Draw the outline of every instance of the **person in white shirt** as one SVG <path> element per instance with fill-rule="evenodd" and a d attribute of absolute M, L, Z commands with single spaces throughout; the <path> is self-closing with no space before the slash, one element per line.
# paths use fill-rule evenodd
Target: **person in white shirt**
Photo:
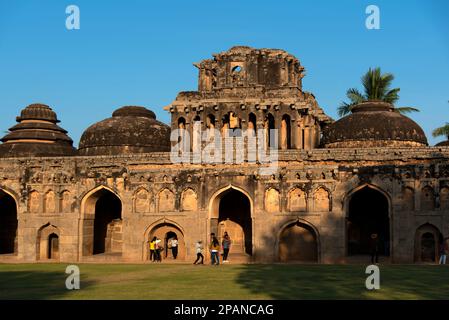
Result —
<path fill-rule="evenodd" d="M 173 258 L 176 259 L 178 254 L 178 241 L 177 236 L 173 236 L 175 237 L 171 239 L 171 249 Z"/>
<path fill-rule="evenodd" d="M 158 238 L 157 238 L 155 242 L 155 250 L 156 260 L 157 262 L 161 262 L 161 254 L 162 248 L 161 244 L 162 240 Z"/>
<path fill-rule="evenodd" d="M 201 259 L 201 262 L 198 264 L 204 264 L 204 257 L 202 253 L 203 249 L 202 241 L 200 240 L 198 240 L 195 246 L 196 248 L 197 258 L 193 264 L 197 264 L 200 259 Z"/>

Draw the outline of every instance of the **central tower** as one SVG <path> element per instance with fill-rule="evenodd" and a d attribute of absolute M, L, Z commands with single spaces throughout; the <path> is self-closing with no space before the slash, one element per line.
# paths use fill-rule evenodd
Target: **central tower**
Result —
<path fill-rule="evenodd" d="M 283 50 L 275 49 L 256 49 L 245 46 L 234 46 L 230 50 L 213 55 L 214 59 L 207 59 L 195 64 L 199 71 L 198 84 L 198 91 L 188 91 L 180 92 L 176 98 L 169 106 L 165 107 L 171 114 L 171 129 L 186 129 L 190 134 L 192 149 L 198 141 L 198 135 L 195 131 L 199 128 L 203 131 L 218 129 L 222 132 L 222 137 L 237 129 L 252 133 L 257 136 L 261 132 L 267 134 L 265 129 L 278 129 L 277 144 L 271 141 L 272 137 L 267 136 L 266 149 L 275 145 L 280 149 L 302 149 L 309 150 L 319 146 L 321 131 L 323 127 L 332 122 L 331 118 L 325 115 L 312 94 L 302 90 L 302 79 L 304 75 L 304 70 L 297 58 Z"/>

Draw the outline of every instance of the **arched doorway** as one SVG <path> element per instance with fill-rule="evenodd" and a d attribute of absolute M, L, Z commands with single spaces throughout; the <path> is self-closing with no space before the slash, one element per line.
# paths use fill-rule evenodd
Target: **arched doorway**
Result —
<path fill-rule="evenodd" d="M 424 224 L 417 229 L 415 237 L 415 262 L 423 262 L 432 263 L 436 262 L 439 257 L 438 249 L 441 241 L 442 243 L 442 236 L 439 230 L 434 226 L 430 224 Z"/>
<path fill-rule="evenodd" d="M 101 188 L 89 196 L 84 204 L 83 235 L 83 255 L 109 254 L 113 254 L 117 255 L 122 253 L 122 207 L 121 200 L 114 193 L 107 189 Z"/>
<path fill-rule="evenodd" d="M 49 259 L 58 261 L 60 258 L 60 233 L 59 229 L 55 226 L 48 223 L 41 227 L 38 232 L 37 237 L 37 260 L 45 260 Z"/>
<path fill-rule="evenodd" d="M 376 189 L 367 186 L 352 194 L 348 204 L 347 227 L 347 248 L 349 256 L 362 255 L 370 255 L 372 244 L 371 236 L 374 232 L 378 237 L 379 256 L 390 256 L 390 234 L 389 211 L 389 202 L 385 195 Z"/>
<path fill-rule="evenodd" d="M 17 254 L 17 230 L 18 226 L 17 213 L 17 208 L 16 203 L 13 197 L 4 191 L 0 190 L 0 254 Z"/>
<path fill-rule="evenodd" d="M 230 253 L 231 260 L 233 255 L 243 254 L 248 255 L 252 255 L 252 231 L 251 204 L 249 198 L 242 192 L 232 187 L 230 187 L 223 191 L 213 199 L 210 218 L 210 232 L 216 234 L 220 242 L 225 231 L 228 233 L 232 242 Z"/>
<path fill-rule="evenodd" d="M 176 236 L 178 240 L 178 253 L 177 260 L 185 260 L 186 256 L 186 248 L 185 244 L 184 235 L 182 231 L 175 225 L 168 222 L 164 222 L 156 226 L 149 232 L 146 245 L 146 256 L 145 260 L 149 259 L 149 242 L 155 237 L 161 239 L 163 244 L 163 250 L 160 255 L 164 258 L 173 259 L 171 249 L 168 248 L 168 241 L 172 238 Z"/>
<path fill-rule="evenodd" d="M 282 262 L 318 262 L 318 242 L 316 233 L 312 227 L 304 223 L 298 221 L 285 227 L 280 234 L 279 239 L 279 260 Z"/>
<path fill-rule="evenodd" d="M 47 257 L 48 259 L 52 259 L 59 260 L 59 237 L 57 234 L 53 233 L 49 235 L 48 242 Z"/>

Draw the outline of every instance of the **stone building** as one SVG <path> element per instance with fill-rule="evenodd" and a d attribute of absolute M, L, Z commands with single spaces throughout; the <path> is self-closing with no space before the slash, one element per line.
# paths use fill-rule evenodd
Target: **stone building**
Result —
<path fill-rule="evenodd" d="M 370 234 L 377 232 L 383 261 L 398 263 L 435 262 L 440 237 L 449 236 L 449 149 L 446 144 L 430 147 L 421 128 L 409 118 L 394 111 L 390 105 L 374 101 L 358 105 L 351 115 L 335 121 L 325 114 L 313 96 L 302 88 L 304 69 L 295 57 L 282 50 L 234 47 L 194 65 L 199 69 L 198 92 L 180 92 L 174 101 L 165 108 L 171 115 L 171 126 L 158 122 L 154 113 L 144 107 L 128 106 L 113 111 L 112 117 L 90 126 L 84 133 L 76 150 L 51 107 L 41 104 L 32 104 L 25 108 L 0 145 L 0 262 L 62 261 L 67 262 L 142 262 L 148 259 L 150 238 L 157 236 L 165 241 L 176 235 L 180 244 L 179 261 L 194 261 L 194 243 L 199 239 L 207 243 L 212 231 L 221 236 L 226 230 L 232 238 L 231 261 L 340 263 L 367 260 Z M 243 145 L 231 140 L 233 156 L 243 149 L 247 157 L 241 163 L 227 163 L 218 152 L 219 161 L 205 163 L 195 158 L 210 141 L 223 141 L 225 137 L 243 137 Z M 258 152 L 256 159 L 248 158 L 253 150 L 277 152 L 276 169 L 270 174 L 260 174 L 265 165 Z M 188 152 L 171 152 L 173 147 L 183 143 L 189 146 Z M 173 154 L 188 156 L 183 162 L 173 162 Z M 268 129 L 277 129 L 278 135 L 270 135 Z M 222 144 L 229 147 L 229 139 Z"/>

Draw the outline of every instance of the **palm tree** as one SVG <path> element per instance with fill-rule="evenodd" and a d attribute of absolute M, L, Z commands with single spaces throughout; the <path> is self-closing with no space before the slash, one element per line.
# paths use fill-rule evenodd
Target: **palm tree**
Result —
<path fill-rule="evenodd" d="M 446 123 L 444 126 L 437 128 L 432 132 L 433 137 L 445 136 L 449 141 L 449 123 Z"/>
<path fill-rule="evenodd" d="M 446 122 L 446 124 L 444 126 L 436 128 L 432 133 L 433 137 L 445 136 L 449 141 L 449 123 Z"/>
<path fill-rule="evenodd" d="M 393 106 L 399 99 L 399 94 L 400 88 L 390 89 L 391 84 L 394 79 L 394 75 L 390 73 L 381 74 L 381 69 L 379 67 L 372 69 L 370 68 L 366 74 L 361 79 L 364 89 L 363 95 L 358 89 L 354 88 L 349 89 L 346 94 L 350 102 L 342 102 L 338 109 L 338 113 L 340 117 L 350 113 L 353 107 L 354 106 L 360 103 L 372 100 L 376 100 L 391 103 Z M 419 111 L 418 109 L 411 107 L 394 107 L 395 111 L 403 114 L 406 113 Z"/>

